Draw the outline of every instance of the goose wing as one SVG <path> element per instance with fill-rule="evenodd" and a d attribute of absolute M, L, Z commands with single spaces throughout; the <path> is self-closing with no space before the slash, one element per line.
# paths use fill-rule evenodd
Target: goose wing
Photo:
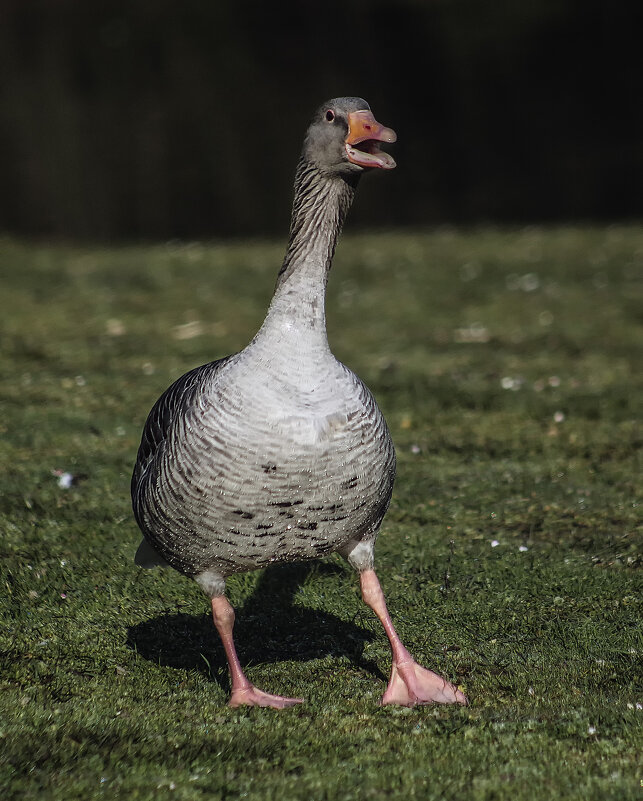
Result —
<path fill-rule="evenodd" d="M 230 357 L 228 356 L 193 369 L 176 380 L 158 399 L 151 410 L 145 423 L 132 477 L 131 490 L 135 514 L 137 505 L 135 501 L 140 483 L 157 452 L 166 440 L 168 433 L 176 418 L 185 412 L 199 388 L 206 384 Z"/>

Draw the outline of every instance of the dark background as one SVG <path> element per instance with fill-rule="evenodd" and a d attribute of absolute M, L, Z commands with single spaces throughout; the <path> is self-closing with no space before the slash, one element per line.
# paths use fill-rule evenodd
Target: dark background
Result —
<path fill-rule="evenodd" d="M 331 96 L 356 94 L 368 99 L 378 120 L 396 129 L 399 139 L 393 150 L 399 166 L 392 174 L 369 178 L 369 191 L 360 193 L 352 224 L 379 225 L 496 222 L 600 221 L 631 219 L 643 213 L 643 2 L 618 0 L 517 0 L 503 3 L 468 0 L 307 2 L 291 0 L 256 3 L 215 0 L 1 0 L 0 5 L 0 230 L 18 235 L 111 241 L 285 233 L 289 219 L 290 187 L 305 126 L 315 107 Z"/>

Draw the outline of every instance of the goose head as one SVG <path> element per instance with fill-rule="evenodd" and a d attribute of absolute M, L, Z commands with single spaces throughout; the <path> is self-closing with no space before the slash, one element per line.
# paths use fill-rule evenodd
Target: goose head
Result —
<path fill-rule="evenodd" d="M 396 165 L 394 159 L 379 147 L 381 143 L 393 143 L 398 138 L 393 130 L 382 125 L 375 119 L 367 102 L 361 98 L 353 97 L 344 97 L 331 100 L 319 107 L 308 129 L 304 143 L 303 154 L 304 159 L 318 168 L 322 173 L 347 177 L 354 176 L 372 169 L 393 169 Z"/>

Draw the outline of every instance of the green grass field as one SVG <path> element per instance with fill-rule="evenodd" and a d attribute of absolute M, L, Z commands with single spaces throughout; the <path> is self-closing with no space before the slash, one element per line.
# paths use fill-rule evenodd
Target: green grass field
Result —
<path fill-rule="evenodd" d="M 143 421 L 160 392 L 186 369 L 244 347 L 262 320 L 281 259 L 283 244 L 178 244 L 116 249 L 35 245 L 0 239 L 0 523 L 2 556 L 0 716 L 0 797 L 4 799 L 302 799 L 510 799 L 516 801 L 562 799 L 641 799 L 643 741 L 640 408 L 643 379 L 643 227 L 453 231 L 344 236 L 329 280 L 329 335 L 334 352 L 369 384 L 389 421 L 398 452 L 398 480 L 377 548 L 379 573 L 397 629 L 416 658 L 460 684 L 470 698 L 469 708 L 379 708 L 389 666 L 388 644 L 378 622 L 360 600 L 357 577 L 339 558 L 232 577 L 228 594 L 238 610 L 237 642 L 249 676 L 267 691 L 306 697 L 306 704 L 285 711 L 227 708 L 228 680 L 223 655 L 201 590 L 174 572 L 140 571 L 132 562 L 139 535 L 130 511 L 129 479 Z M 73 487 L 61 488 L 56 470 L 75 475 Z"/>

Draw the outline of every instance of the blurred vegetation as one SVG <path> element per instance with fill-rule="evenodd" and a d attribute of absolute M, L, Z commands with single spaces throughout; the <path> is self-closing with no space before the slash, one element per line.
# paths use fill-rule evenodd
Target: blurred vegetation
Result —
<path fill-rule="evenodd" d="M 305 125 L 314 108 L 329 97 L 356 93 L 371 102 L 376 116 L 399 132 L 395 153 L 400 167 L 385 185 L 377 181 L 355 210 L 354 221 L 391 225 L 481 221 L 535 221 L 632 218 L 643 213 L 643 79 L 639 55 L 643 5 L 625 0 L 531 0 L 511 5 L 457 0 L 383 2 L 376 0 L 283 1 L 279 3 L 146 0 L 4 0 L 0 7 L 0 168 L 4 186 L 0 201 L 0 230 L 27 235 L 108 240 L 271 234 L 285 229 L 293 173 Z"/>
<path fill-rule="evenodd" d="M 267 690 L 306 697 L 304 706 L 289 710 L 229 709 L 226 664 L 200 590 L 173 572 L 141 571 L 132 562 L 139 535 L 129 507 L 129 477 L 145 415 L 160 392 L 184 370 L 245 346 L 264 316 L 284 244 L 179 244 L 119 249 L 28 245 L 6 238 L 0 242 L 0 555 L 3 591 L 0 602 L 0 794 L 6 801 L 117 798 L 344 800 L 364 798 L 521 801 L 639 799 L 642 700 L 641 453 L 643 230 L 640 226 L 529 228 L 517 230 L 483 229 L 348 236 L 341 241 L 329 285 L 328 315 L 332 348 L 370 384 L 390 424 L 400 459 L 395 494 L 377 546 L 378 568 L 398 630 L 416 657 L 463 686 L 470 708 L 378 708 L 390 662 L 386 637 L 360 599 L 356 576 L 339 558 L 231 577 L 228 592 L 238 611 L 238 646 L 249 676 Z"/>

